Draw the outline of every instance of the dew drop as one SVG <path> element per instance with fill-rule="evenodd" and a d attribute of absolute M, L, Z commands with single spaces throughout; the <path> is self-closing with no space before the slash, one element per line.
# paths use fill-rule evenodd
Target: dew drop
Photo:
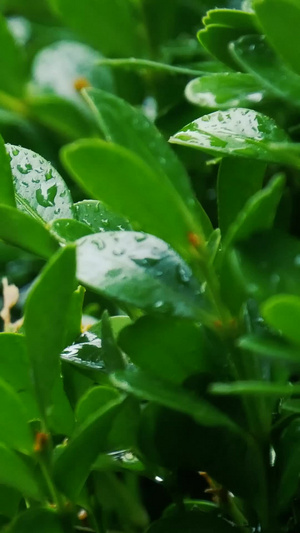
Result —
<path fill-rule="evenodd" d="M 29 173 L 32 169 L 32 165 L 30 164 L 25 164 L 25 167 L 21 166 L 22 165 L 17 165 L 17 169 L 21 174 L 25 175 Z"/>
<path fill-rule="evenodd" d="M 190 274 L 184 266 L 180 265 L 178 265 L 176 269 L 177 277 L 180 283 L 185 284 L 187 284 L 190 280 L 191 276 Z"/>
<path fill-rule="evenodd" d="M 102 251 L 105 247 L 105 243 L 101 240 L 93 240 L 92 243 L 96 246 L 98 250 Z"/>
<path fill-rule="evenodd" d="M 41 188 L 36 191 L 36 198 L 38 203 L 43 207 L 49 207 L 54 206 L 54 201 L 57 194 L 57 188 L 56 184 L 50 185 L 51 184 L 46 182 L 41 185 Z"/>
<path fill-rule="evenodd" d="M 121 248 L 119 249 L 114 249 L 112 253 L 114 253 L 112 254 L 116 256 L 120 256 L 124 255 L 125 251 L 125 249 L 121 249 Z"/>
<path fill-rule="evenodd" d="M 147 239 L 147 235 L 142 233 L 139 233 L 135 235 L 135 238 L 136 242 L 140 243 L 141 242 L 145 241 Z"/>
<path fill-rule="evenodd" d="M 300 267 L 300 254 L 298 254 L 294 259 L 294 265 L 298 267 Z"/>
<path fill-rule="evenodd" d="M 12 155 L 14 156 L 18 156 L 20 152 L 19 149 L 15 148 L 12 150 Z"/>

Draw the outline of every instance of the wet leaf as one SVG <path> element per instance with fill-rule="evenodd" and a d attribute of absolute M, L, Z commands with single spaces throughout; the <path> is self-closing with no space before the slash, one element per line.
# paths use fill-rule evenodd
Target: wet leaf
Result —
<path fill-rule="evenodd" d="M 5 145 L 11 158 L 11 167 L 13 176 L 17 206 L 23 212 L 30 215 L 40 221 L 49 221 L 60 218 L 73 218 L 72 209 L 72 200 L 68 189 L 64 181 L 50 163 L 40 156 L 30 150 L 24 148 L 11 145 Z"/>
<path fill-rule="evenodd" d="M 230 45 L 230 49 L 237 62 L 248 72 L 257 79 L 257 83 L 260 84 L 272 94 L 287 101 L 287 103 L 300 107 L 300 76 L 291 70 L 284 62 L 268 45 L 264 36 L 249 35 L 251 36 L 245 36 Z"/>
<path fill-rule="evenodd" d="M 200 288 L 190 269 L 178 255 L 164 242 L 151 235 L 134 232 L 106 232 L 85 237 L 77 241 L 77 276 L 81 283 L 105 296 L 109 297 L 120 303 L 132 305 L 152 313 L 160 313 L 189 318 L 202 317 L 204 303 Z"/>
<path fill-rule="evenodd" d="M 227 109 L 231 107 L 253 107 L 263 101 L 267 93 L 266 89 L 261 87 L 261 83 L 249 74 L 237 73 L 217 73 L 208 76 L 204 76 L 195 79 L 189 82 L 185 90 L 185 95 L 189 102 L 198 106 L 211 109 Z"/>
<path fill-rule="evenodd" d="M 226 111 L 218 111 L 202 117 L 184 127 L 182 130 L 170 138 L 170 142 L 186 146 L 193 147 L 213 155 L 225 155 L 259 159 L 264 161 L 277 162 L 283 162 L 287 159 L 273 151 L 273 145 L 289 142 L 286 133 L 277 126 L 274 120 L 264 115 L 253 110 L 241 108 L 237 108 Z"/>
<path fill-rule="evenodd" d="M 126 219 L 114 213 L 103 204 L 102 202 L 94 200 L 84 200 L 77 203 L 73 206 L 76 219 L 90 227 L 93 233 L 96 233 L 104 231 L 123 231 L 131 229 L 130 225 Z"/>
<path fill-rule="evenodd" d="M 73 219 L 56 219 L 48 226 L 51 234 L 59 241 L 64 244 L 76 241 L 82 237 L 93 233 L 90 227 L 85 224 Z"/>

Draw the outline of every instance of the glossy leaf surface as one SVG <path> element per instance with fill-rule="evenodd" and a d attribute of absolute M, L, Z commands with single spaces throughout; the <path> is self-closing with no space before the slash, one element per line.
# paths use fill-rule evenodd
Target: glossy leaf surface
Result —
<path fill-rule="evenodd" d="M 93 233 L 90 227 L 85 224 L 73 219 L 56 219 L 48 226 L 51 233 L 56 239 L 62 243 L 68 243 L 73 242 L 85 236 Z"/>
<path fill-rule="evenodd" d="M 211 154 L 218 155 L 222 154 L 226 155 L 259 159 L 266 161 L 282 161 L 283 158 L 273 153 L 271 143 L 283 143 L 289 141 L 284 131 L 277 127 L 273 120 L 253 110 L 241 108 L 237 108 L 226 111 L 218 111 L 202 117 L 183 128 L 182 130 L 171 137 L 170 141 L 177 144 L 197 148 Z"/>
<path fill-rule="evenodd" d="M 300 344 L 300 334 L 299 330 L 300 312 L 300 299 L 298 296 L 279 294 L 274 296 L 265 302 L 262 307 L 262 312 L 263 316 L 269 325 L 278 330 L 288 339 L 298 345 Z"/>
<path fill-rule="evenodd" d="M 68 169 L 77 182 L 93 196 L 103 201 L 118 213 L 124 216 L 136 227 L 164 239 L 185 255 L 189 254 L 190 247 L 187 236 L 189 232 L 200 233 L 201 229 L 192 219 L 189 212 L 179 196 L 167 179 L 164 179 L 132 152 L 117 145 L 99 140 L 93 141 L 80 141 L 64 149 L 63 158 Z M 102 179 L 97 178 L 99 172 Z M 164 209 L 167 204 L 168 210 Z"/>
<path fill-rule="evenodd" d="M 135 109 L 123 100 L 112 95 L 92 89 L 88 89 L 85 94 L 88 102 L 96 114 L 97 119 L 107 141 L 113 142 L 127 148 L 143 159 L 159 175 L 161 180 L 165 181 L 167 176 L 188 208 L 200 222 L 205 233 L 209 234 L 212 228 L 210 221 L 202 208 L 197 202 L 190 184 L 188 175 L 184 167 L 180 161 L 164 139 L 158 130 L 142 113 Z M 160 174 L 164 173 L 164 177 Z"/>
<path fill-rule="evenodd" d="M 90 227 L 93 233 L 96 233 L 104 231 L 123 231 L 131 229 L 130 225 L 127 220 L 109 210 L 104 204 L 99 201 L 93 200 L 83 200 L 73 205 L 74 213 L 76 219 Z"/>
<path fill-rule="evenodd" d="M 250 35 L 252 36 L 245 36 L 230 45 L 230 49 L 236 60 L 241 66 L 244 69 L 257 79 L 257 83 L 261 84 L 266 89 L 271 93 L 299 107 L 300 103 L 299 91 L 300 85 L 300 76 L 291 70 L 284 62 L 268 45 L 263 36 Z"/>
<path fill-rule="evenodd" d="M 72 200 L 68 189 L 65 183 L 58 173 L 49 162 L 37 154 L 24 148 L 11 145 L 6 145 L 9 154 L 11 158 L 11 167 L 13 176 L 17 206 L 23 212 L 30 215 L 39 220 L 43 220 L 47 222 L 57 218 L 73 218 L 72 213 Z"/>
<path fill-rule="evenodd" d="M 80 282 L 94 290 L 119 302 L 141 308 L 151 313 L 166 313 L 170 315 L 191 318 L 202 316 L 203 302 L 199 284 L 193 276 L 191 270 L 177 254 L 164 242 L 153 236 L 142 233 L 132 232 L 106 232 L 82 238 L 77 243 L 77 276 Z"/>
<path fill-rule="evenodd" d="M 260 82 L 249 74 L 237 73 L 218 73 L 208 76 L 203 76 L 190 81 L 186 87 L 185 91 L 185 95 L 189 102 L 198 106 L 211 109 L 227 109 L 231 107 L 251 107 L 260 103 L 264 98 L 266 94 L 266 90 L 262 88 Z"/>

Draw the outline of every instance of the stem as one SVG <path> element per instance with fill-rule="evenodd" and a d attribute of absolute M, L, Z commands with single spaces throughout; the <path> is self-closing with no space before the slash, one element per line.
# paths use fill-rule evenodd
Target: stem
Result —
<path fill-rule="evenodd" d="M 115 68 L 123 68 L 133 70 L 148 69 L 162 72 L 167 73 L 171 75 L 181 75 L 197 77 L 209 74 L 208 72 L 190 68 L 170 65 L 163 63 L 145 59 L 128 58 L 122 59 L 105 59 L 98 60 L 97 64 L 101 66 L 109 66 Z"/>
<path fill-rule="evenodd" d="M 17 113 L 19 115 L 23 116 L 23 118 L 27 118 L 29 115 L 28 109 L 26 105 L 20 100 L 2 91 L 0 91 L 0 106 L 6 109 L 7 110 Z"/>

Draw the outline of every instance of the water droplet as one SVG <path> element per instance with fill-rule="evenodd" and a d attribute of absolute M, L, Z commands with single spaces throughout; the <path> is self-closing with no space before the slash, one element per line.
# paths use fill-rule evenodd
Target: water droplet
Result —
<path fill-rule="evenodd" d="M 114 253 L 112 254 L 116 256 L 120 256 L 124 255 L 124 254 L 126 250 L 121 248 L 119 249 L 114 249 L 112 253 Z"/>
<path fill-rule="evenodd" d="M 162 300 L 158 300 L 158 301 L 154 303 L 154 308 L 159 309 L 160 309 L 164 306 L 164 302 Z"/>
<path fill-rule="evenodd" d="M 48 181 L 53 178 L 52 171 L 52 169 L 49 169 L 49 171 L 45 173 L 45 177 L 46 181 Z"/>
<path fill-rule="evenodd" d="M 179 282 L 183 284 L 187 284 L 190 281 L 191 275 L 187 269 L 182 265 L 178 265 L 176 269 Z"/>
<path fill-rule="evenodd" d="M 60 213 L 61 209 L 60 208 L 56 208 L 54 211 L 54 214 L 57 215 Z"/>
<path fill-rule="evenodd" d="M 138 265 L 139 266 L 141 266 L 145 268 L 148 267 L 152 267 L 156 265 L 160 260 L 160 258 L 151 257 L 139 258 L 131 257 L 132 261 Z"/>
<path fill-rule="evenodd" d="M 36 191 L 36 198 L 38 203 L 43 207 L 49 207 L 54 206 L 54 201 L 57 194 L 57 187 L 55 183 L 51 184 L 49 183 L 51 182 L 46 182 L 42 184 L 41 183 L 41 188 Z"/>
<path fill-rule="evenodd" d="M 97 249 L 101 251 L 102 250 L 105 248 L 105 243 L 101 240 L 93 240 L 92 242 L 97 248 Z"/>
<path fill-rule="evenodd" d="M 147 239 L 147 235 L 143 233 L 139 233 L 135 235 L 135 239 L 137 243 L 142 242 L 146 240 Z"/>
<path fill-rule="evenodd" d="M 23 181 L 21 182 L 24 187 L 28 188 L 29 186 L 28 182 Z"/>
<path fill-rule="evenodd" d="M 18 156 L 20 152 L 19 149 L 15 148 L 12 150 L 12 155 L 14 156 Z"/>
<path fill-rule="evenodd" d="M 25 164 L 25 167 L 21 166 L 22 165 L 17 165 L 17 169 L 21 174 L 25 175 L 29 173 L 32 169 L 32 165 L 30 164 Z"/>
<path fill-rule="evenodd" d="M 32 183 L 40 184 L 38 183 L 40 183 L 40 179 L 38 178 L 32 178 Z"/>
<path fill-rule="evenodd" d="M 300 267 L 300 254 L 298 254 L 294 259 L 294 265 L 298 267 Z"/>
<path fill-rule="evenodd" d="M 120 276 L 122 272 L 122 269 L 112 269 L 106 272 L 106 276 L 112 278 L 116 278 Z"/>

